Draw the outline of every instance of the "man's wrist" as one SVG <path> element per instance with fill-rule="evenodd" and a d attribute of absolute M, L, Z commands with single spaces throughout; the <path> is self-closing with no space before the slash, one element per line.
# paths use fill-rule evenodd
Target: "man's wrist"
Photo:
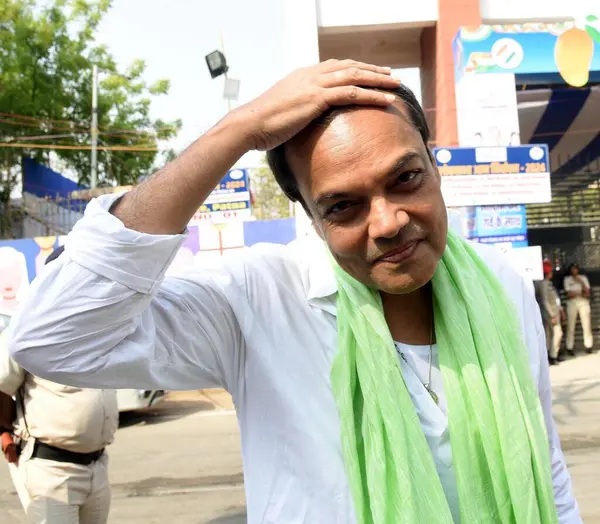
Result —
<path fill-rule="evenodd" d="M 257 127 L 254 123 L 254 115 L 243 106 L 231 111 L 206 133 L 216 137 L 223 136 L 228 137 L 231 141 L 235 150 L 236 156 L 242 156 L 255 148 L 256 140 Z"/>

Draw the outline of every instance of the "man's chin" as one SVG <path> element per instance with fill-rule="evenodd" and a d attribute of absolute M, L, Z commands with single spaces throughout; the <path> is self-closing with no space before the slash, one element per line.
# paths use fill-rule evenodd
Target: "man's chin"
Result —
<path fill-rule="evenodd" d="M 405 278 L 387 278 L 375 282 L 375 287 L 381 292 L 394 295 L 409 294 L 427 285 L 431 278 L 412 278 L 408 276 Z"/>

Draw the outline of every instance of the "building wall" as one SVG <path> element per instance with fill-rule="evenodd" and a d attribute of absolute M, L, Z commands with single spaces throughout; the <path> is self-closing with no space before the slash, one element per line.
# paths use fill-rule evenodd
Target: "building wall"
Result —
<path fill-rule="evenodd" d="M 435 71 L 435 107 L 428 106 L 434 112 L 435 124 L 435 137 L 436 145 L 452 146 L 458 144 L 457 136 L 457 119 L 455 89 L 455 80 L 452 43 L 455 36 L 461 26 L 477 26 L 481 24 L 481 18 L 479 10 L 479 0 L 439 0 L 439 16 L 434 33 L 427 33 L 422 41 L 426 45 L 428 53 L 433 56 L 431 50 L 432 42 L 427 40 L 435 38 L 435 55 L 433 64 L 422 64 L 426 77 Z"/>
<path fill-rule="evenodd" d="M 427 25 L 435 22 L 438 17 L 438 0 L 420 0 L 416 1 L 408 0 L 371 0 L 367 2 L 363 0 L 316 0 L 318 23 L 321 28 L 343 26 L 388 24 Z"/>
<path fill-rule="evenodd" d="M 318 26 L 322 28 L 349 26 L 399 24 L 411 26 L 427 26 L 445 17 L 444 6 L 456 6 L 459 13 L 463 8 L 464 1 L 455 2 L 432 0 L 413 1 L 409 0 L 368 0 L 315 0 Z M 573 2 L 562 0 L 477 0 L 469 4 L 478 10 L 485 23 L 537 21 L 568 20 L 597 13 L 600 4 L 598 0 L 577 0 Z"/>
<path fill-rule="evenodd" d="M 419 39 L 420 41 L 421 28 L 404 27 L 397 25 L 377 25 L 373 26 L 348 26 L 333 28 L 319 28 L 319 52 L 320 60 L 326 60 L 332 58 L 342 59 L 349 58 L 365 62 L 374 62 L 394 68 L 420 67 L 421 59 Z"/>
<path fill-rule="evenodd" d="M 599 0 L 577 0 L 570 2 L 563 0 L 479 0 L 481 16 L 485 23 L 497 23 L 503 21 L 521 22 L 530 21 L 537 21 L 542 22 L 558 20 L 571 20 L 598 13 L 600 5 Z"/>

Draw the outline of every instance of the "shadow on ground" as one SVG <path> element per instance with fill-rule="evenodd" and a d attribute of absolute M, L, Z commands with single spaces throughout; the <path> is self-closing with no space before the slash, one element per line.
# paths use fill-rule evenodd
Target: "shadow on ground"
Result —
<path fill-rule="evenodd" d="M 148 409 L 121 413 L 119 419 L 119 427 L 124 428 L 140 424 L 151 425 L 185 417 L 201 411 L 211 411 L 215 410 L 215 405 L 210 402 L 201 400 L 191 401 L 172 401 L 166 400 Z"/>
<path fill-rule="evenodd" d="M 245 511 L 215 518 L 207 522 L 199 523 L 200 524 L 247 524 L 247 515 Z"/>

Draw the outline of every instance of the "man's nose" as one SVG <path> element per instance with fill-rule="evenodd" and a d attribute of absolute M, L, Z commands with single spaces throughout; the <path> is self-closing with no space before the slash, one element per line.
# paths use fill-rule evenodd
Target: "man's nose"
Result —
<path fill-rule="evenodd" d="M 369 216 L 369 236 L 374 239 L 381 238 L 393 238 L 398 235 L 403 228 L 409 223 L 409 217 L 407 213 L 391 202 L 384 198 L 380 198 L 372 201 Z"/>

